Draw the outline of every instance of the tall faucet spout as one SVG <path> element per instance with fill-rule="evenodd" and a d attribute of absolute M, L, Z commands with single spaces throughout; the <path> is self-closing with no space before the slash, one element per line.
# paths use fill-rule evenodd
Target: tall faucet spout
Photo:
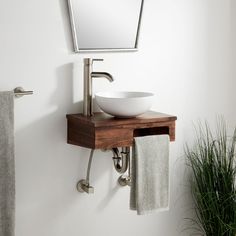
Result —
<path fill-rule="evenodd" d="M 110 74 L 106 72 L 92 72 L 91 75 L 92 78 L 101 78 L 102 77 L 107 79 L 111 82 L 115 81 L 114 80 L 113 76 Z"/>
<path fill-rule="evenodd" d="M 86 116 L 92 116 L 93 114 L 93 99 L 92 82 L 93 78 L 105 78 L 109 81 L 111 82 L 114 81 L 112 75 L 106 72 L 93 72 L 92 66 L 94 61 L 103 61 L 103 59 L 99 59 L 85 58 L 84 61 L 84 89 L 83 108 L 83 115 Z"/>

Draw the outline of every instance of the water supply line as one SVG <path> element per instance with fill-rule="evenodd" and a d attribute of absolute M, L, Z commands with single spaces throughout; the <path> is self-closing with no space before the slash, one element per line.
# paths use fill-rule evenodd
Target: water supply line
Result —
<path fill-rule="evenodd" d="M 117 172 L 121 174 L 124 174 L 127 170 L 128 168 L 128 176 L 126 175 L 121 175 L 118 180 L 118 183 L 122 186 L 126 186 L 131 184 L 130 169 L 130 147 L 122 147 L 120 152 L 118 148 L 112 148 L 111 150 L 113 153 L 113 160 L 114 166 Z M 86 178 L 84 179 L 79 180 L 76 186 L 78 191 L 82 193 L 86 192 L 87 193 L 89 194 L 94 193 L 94 189 L 90 184 L 90 174 L 93 157 L 94 151 L 96 150 L 92 149 L 91 149 L 88 163 L 87 170 Z"/>
<path fill-rule="evenodd" d="M 90 184 L 90 173 L 91 167 L 94 151 L 94 149 L 91 149 L 89 158 L 87 170 L 86 179 L 81 179 L 77 184 L 77 189 L 78 191 L 83 193 L 84 192 L 88 193 L 89 194 L 94 193 L 94 189 Z"/>

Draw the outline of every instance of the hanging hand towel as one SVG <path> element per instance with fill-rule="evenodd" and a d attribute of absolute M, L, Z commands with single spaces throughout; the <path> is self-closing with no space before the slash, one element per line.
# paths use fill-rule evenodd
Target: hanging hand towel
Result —
<path fill-rule="evenodd" d="M 0 92 L 0 236 L 14 236 L 14 224 L 15 198 L 15 176 L 14 153 L 14 100 L 14 92 Z"/>
<path fill-rule="evenodd" d="M 152 213 L 169 209 L 169 135 L 156 135 L 152 136 L 136 137 L 135 142 L 133 149 L 132 162 L 131 188 L 130 205 L 131 210 L 137 210 L 137 214 L 141 215 L 145 214 Z"/>

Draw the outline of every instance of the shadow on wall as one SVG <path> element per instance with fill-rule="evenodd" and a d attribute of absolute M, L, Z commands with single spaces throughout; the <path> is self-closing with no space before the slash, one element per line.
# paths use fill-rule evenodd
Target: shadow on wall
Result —
<path fill-rule="evenodd" d="M 236 42 L 235 44 L 236 40 L 236 2 L 235 0 L 231 0 L 231 7 L 230 5 L 231 13 L 231 22 L 232 38 L 232 45 L 233 43 L 232 48 L 233 46 L 232 50 L 233 54 L 232 63 L 234 63 L 233 67 L 236 73 L 235 63 L 236 65 Z"/>
<path fill-rule="evenodd" d="M 81 147 L 66 144 L 67 134 L 66 113 L 76 113 L 82 110 L 82 101 L 73 103 L 73 63 L 68 63 L 57 68 L 56 72 L 57 86 L 49 100 L 49 106 L 47 103 L 45 107 L 54 107 L 43 117 L 40 111 L 36 111 L 39 118 L 16 132 L 15 136 L 16 144 L 16 169 L 17 205 L 21 209 L 17 214 L 18 219 L 24 218 L 26 214 L 30 216 L 35 215 L 39 220 L 43 218 L 44 225 L 41 228 L 47 229 L 54 219 L 62 217 L 75 206 L 83 205 L 84 195 L 78 193 L 75 187 L 78 180 L 85 178 L 89 154 L 89 150 Z M 118 186 L 114 186 L 114 176 L 115 172 L 112 163 L 111 152 L 101 154 L 104 157 L 94 158 L 92 165 L 91 178 L 92 185 L 95 185 L 103 175 L 109 174 L 109 178 L 105 196 L 98 205 L 97 211 L 102 211 L 108 206 L 109 202 L 118 190 Z M 28 105 L 37 106 L 37 102 L 45 98 L 44 91 L 37 91 L 32 97 L 32 102 Z M 18 117 L 23 116 L 25 111 L 18 110 L 19 114 Z M 26 110 L 32 110 L 29 106 Z M 38 222 L 34 218 L 33 222 Z M 34 227 L 34 223 L 29 227 Z M 110 157 L 110 161 L 106 160 Z M 48 225 L 45 225 L 46 221 Z"/>
<path fill-rule="evenodd" d="M 232 34 L 231 39 L 231 54 L 232 52 L 231 59 L 231 68 L 233 72 L 232 80 L 232 84 L 235 86 L 231 86 L 231 95 L 230 97 L 231 101 L 235 101 L 235 95 L 236 79 L 235 81 L 236 73 L 236 2 L 235 0 L 231 0 L 230 10 L 231 22 L 231 30 Z M 236 114 L 236 113 L 235 109 L 232 109 L 232 116 L 235 116 Z"/>
<path fill-rule="evenodd" d="M 56 105 L 59 111 L 65 112 L 65 114 L 72 113 L 77 113 L 82 112 L 83 103 L 82 101 L 74 102 L 74 90 L 77 86 L 74 82 L 78 79 L 73 77 L 75 77 L 73 73 L 74 65 L 73 63 L 70 63 L 59 66 L 56 70 L 57 86 L 57 87 L 54 93 L 51 97 L 51 101 L 52 105 Z"/>

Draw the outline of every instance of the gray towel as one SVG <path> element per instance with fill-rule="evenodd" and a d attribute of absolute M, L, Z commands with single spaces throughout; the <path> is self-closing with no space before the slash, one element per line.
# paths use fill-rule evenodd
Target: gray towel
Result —
<path fill-rule="evenodd" d="M 15 205 L 15 176 L 14 153 L 14 92 L 0 92 L 0 236 L 14 236 L 14 223 L 15 215 L 14 217 Z"/>
<path fill-rule="evenodd" d="M 133 149 L 132 161 L 131 186 L 130 205 L 130 209 L 137 210 L 137 214 L 140 215 L 161 211 L 169 209 L 169 135 L 156 135 L 152 136 L 136 137 L 135 142 Z"/>

